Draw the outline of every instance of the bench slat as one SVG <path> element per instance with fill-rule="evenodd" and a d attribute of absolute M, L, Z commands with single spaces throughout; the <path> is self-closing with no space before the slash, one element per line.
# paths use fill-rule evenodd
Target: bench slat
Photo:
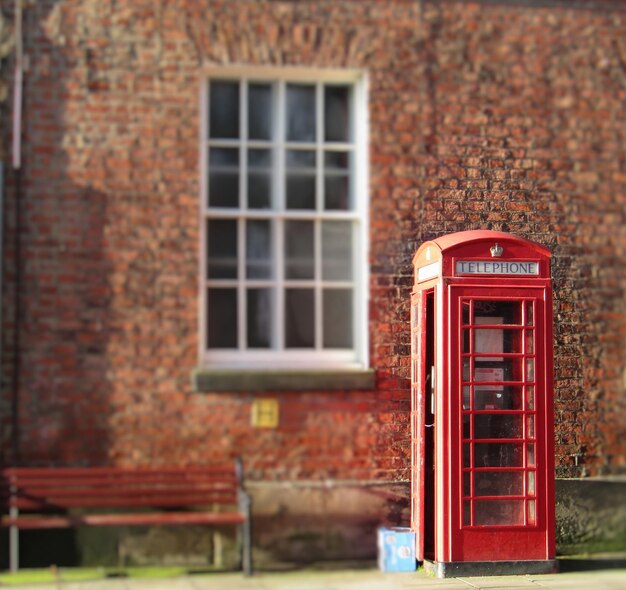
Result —
<path fill-rule="evenodd" d="M 182 485 L 194 483 L 204 483 L 212 485 L 227 487 L 237 487 L 238 481 L 235 476 L 204 474 L 190 474 L 186 476 L 180 475 L 175 476 L 166 474 L 119 474 L 82 476 L 74 474 L 66 475 L 51 473 L 50 474 L 32 475 L 18 475 L 2 480 L 2 486 L 19 485 L 33 487 L 52 485 L 59 485 L 65 487 L 70 487 L 80 485 L 116 485 L 149 484 Z"/>
<path fill-rule="evenodd" d="M 113 514 L 94 514 L 63 516 L 34 517 L 21 517 L 15 518 L 3 517 L 1 523 L 2 527 L 16 526 L 21 529 L 44 529 L 71 528 L 77 526 L 122 526 L 126 525 L 141 526 L 169 525 L 210 524 L 240 524 L 244 522 L 246 517 L 240 513 L 228 513 L 224 514 L 200 512 L 173 512 L 169 513 L 153 513 L 139 514 L 135 513 Z"/>
<path fill-rule="evenodd" d="M 203 482 L 168 484 L 161 483 L 153 485 L 144 482 L 140 484 L 135 483 L 131 484 L 121 483 L 100 485 L 78 484 L 67 486 L 57 483 L 46 485 L 34 486 L 19 484 L 15 487 L 16 492 L 21 495 L 42 496 L 63 495 L 79 497 L 88 494 L 105 496 L 111 494 L 139 494 L 148 489 L 162 493 L 192 492 L 201 493 L 211 492 L 223 495 L 235 495 L 238 488 L 234 486 L 213 485 Z"/>
<path fill-rule="evenodd" d="M 135 468 L 127 467 L 101 467 L 99 466 L 89 467 L 11 467 L 3 469 L 3 474 L 9 477 L 13 475 L 27 476 L 31 475 L 36 476 L 47 473 L 68 476 L 74 475 L 87 477 L 105 475 L 136 474 L 185 475 L 201 473 L 212 474 L 232 474 L 234 470 L 232 465 L 223 465 L 219 466 L 170 467 L 156 468 L 158 467 L 139 467 Z"/>
<path fill-rule="evenodd" d="M 101 497 L 80 497 L 54 496 L 43 498 L 19 498 L 11 502 L 11 506 L 24 510 L 48 510 L 56 508 L 68 509 L 75 508 L 110 508 L 123 506 L 146 507 L 206 506 L 211 504 L 228 505 L 237 503 L 236 497 L 213 496 L 209 494 L 189 494 L 185 495 L 153 494 L 147 492 L 143 496 L 132 496 L 124 495 Z"/>

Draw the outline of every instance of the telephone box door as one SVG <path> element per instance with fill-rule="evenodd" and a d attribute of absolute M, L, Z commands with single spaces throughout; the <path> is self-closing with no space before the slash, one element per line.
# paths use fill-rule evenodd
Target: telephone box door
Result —
<path fill-rule="evenodd" d="M 549 554 L 547 528 L 549 507 L 548 476 L 552 463 L 550 437 L 551 414 L 547 388 L 548 369 L 545 332 L 547 291 L 541 288 L 488 288 L 456 285 L 450 287 L 450 323 L 459 328 L 451 334 L 450 347 L 455 364 L 460 370 L 453 373 L 451 387 L 453 415 L 451 421 L 459 426 L 452 447 L 459 455 L 452 463 L 457 466 L 456 498 L 457 526 L 453 524 L 452 561 L 547 559 Z"/>

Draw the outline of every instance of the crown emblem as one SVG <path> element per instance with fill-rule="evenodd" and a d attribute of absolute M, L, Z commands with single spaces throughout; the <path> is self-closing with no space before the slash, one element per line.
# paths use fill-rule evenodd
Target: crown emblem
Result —
<path fill-rule="evenodd" d="M 496 244 L 490 248 L 491 256 L 494 257 L 501 257 L 503 253 L 503 249 L 497 242 Z"/>

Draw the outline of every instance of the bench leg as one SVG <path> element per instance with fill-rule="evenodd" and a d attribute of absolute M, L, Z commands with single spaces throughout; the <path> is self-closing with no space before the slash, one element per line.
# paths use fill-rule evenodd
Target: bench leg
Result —
<path fill-rule="evenodd" d="M 242 554 L 242 567 L 244 575 L 248 576 L 252 575 L 252 536 L 251 513 L 251 498 L 245 493 L 242 503 L 243 504 L 242 508 L 246 517 L 241 529 L 242 537 L 242 544 L 241 548 Z"/>
<path fill-rule="evenodd" d="M 19 565 L 19 529 L 15 526 L 11 526 L 9 530 L 9 561 L 10 571 L 13 573 L 17 572 Z"/>

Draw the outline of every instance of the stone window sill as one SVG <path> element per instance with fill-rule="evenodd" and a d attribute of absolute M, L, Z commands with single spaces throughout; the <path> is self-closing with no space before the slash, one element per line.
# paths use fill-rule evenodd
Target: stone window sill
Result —
<path fill-rule="evenodd" d="M 231 392 L 290 391 L 341 390 L 371 390 L 375 388 L 375 371 L 371 369 L 343 370 L 249 370 L 196 368 L 192 375 L 193 390 L 200 392 Z"/>

